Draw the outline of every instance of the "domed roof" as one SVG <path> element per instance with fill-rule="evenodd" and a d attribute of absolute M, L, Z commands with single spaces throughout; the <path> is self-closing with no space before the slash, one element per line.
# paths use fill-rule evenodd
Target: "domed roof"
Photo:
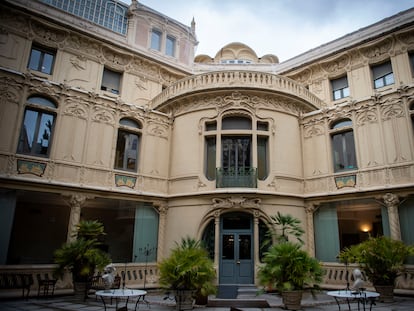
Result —
<path fill-rule="evenodd" d="M 268 64 L 279 63 L 278 57 L 272 54 L 267 54 L 263 57 L 259 58 L 254 50 L 245 44 L 238 42 L 233 42 L 226 45 L 217 52 L 214 59 L 207 55 L 203 54 L 196 56 L 194 60 L 197 63 L 202 63 L 206 64 L 210 63 L 223 64 L 251 64 L 264 63 Z"/>

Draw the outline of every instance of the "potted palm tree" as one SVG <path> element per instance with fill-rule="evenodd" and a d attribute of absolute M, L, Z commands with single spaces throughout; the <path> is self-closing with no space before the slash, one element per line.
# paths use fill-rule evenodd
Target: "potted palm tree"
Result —
<path fill-rule="evenodd" d="M 281 293 L 283 302 L 285 306 L 288 310 L 299 310 L 301 307 L 301 303 L 303 291 L 309 289 L 318 289 L 318 285 L 322 282 L 324 271 L 319 261 L 311 256 L 305 251 L 301 249 L 301 244 L 287 241 L 274 245 L 266 252 L 263 260 L 264 264 L 259 270 L 259 279 L 262 284 L 266 285 L 270 285 Z"/>
<path fill-rule="evenodd" d="M 68 270 L 72 273 L 72 277 L 75 295 L 77 298 L 84 299 L 86 296 L 87 281 L 92 277 L 96 270 L 102 270 L 106 265 L 110 263 L 110 258 L 108 254 L 101 250 L 99 238 L 105 234 L 103 224 L 95 220 L 96 221 L 80 221 L 77 226 L 77 230 L 75 234 L 76 238 L 74 241 L 66 243 L 54 252 L 54 260 L 57 265 L 55 272 L 58 276 L 62 277 L 64 273 Z"/>
<path fill-rule="evenodd" d="M 170 290 L 174 290 L 177 310 L 188 310 L 193 308 L 194 297 L 199 294 L 206 296 L 216 292 L 216 287 L 214 283 L 216 275 L 213 263 L 209 257 L 206 249 L 202 247 L 201 242 L 189 237 L 182 239 L 180 244 L 177 242 L 175 247 L 171 252 L 170 256 L 159 263 L 160 285 Z"/>
<path fill-rule="evenodd" d="M 414 247 L 406 245 L 401 241 L 396 240 L 383 236 L 375 238 L 371 237 L 367 240 L 359 244 L 353 245 L 341 251 L 339 255 L 340 262 L 359 263 L 362 270 L 375 287 L 376 291 L 380 293 L 380 300 L 384 302 L 392 302 L 394 299 L 393 293 L 396 279 L 405 268 L 404 263 L 410 255 L 414 254 Z"/>

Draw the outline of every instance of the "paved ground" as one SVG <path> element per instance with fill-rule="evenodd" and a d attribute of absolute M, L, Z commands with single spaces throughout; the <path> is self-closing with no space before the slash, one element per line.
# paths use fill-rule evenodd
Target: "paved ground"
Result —
<path fill-rule="evenodd" d="M 28 300 L 18 299 L 6 299 L 2 298 L 0 301 L 0 311 L 55 311 L 59 310 L 70 311 L 100 311 L 104 310 L 102 302 L 98 300 L 92 295 L 84 302 L 76 301 L 73 296 L 67 295 L 65 296 L 58 296 L 51 298 L 29 298 Z M 302 310 L 309 311 L 338 311 L 339 308 L 334 299 L 324 293 L 320 293 L 314 300 L 311 295 L 306 295 L 302 301 Z M 150 304 L 140 303 L 137 309 L 141 310 L 162 311 L 175 311 L 175 302 L 166 298 L 161 292 L 149 292 L 146 298 Z M 396 296 L 394 303 L 383 303 L 377 302 L 372 306 L 372 310 L 379 311 L 414 311 L 414 297 L 402 296 Z M 245 308 L 239 307 L 238 309 L 244 311 L 270 311 L 283 310 L 281 299 L 278 295 L 266 295 L 259 296 L 260 299 L 265 299 L 269 302 L 270 308 L 260 309 L 262 308 Z M 194 311 L 230 311 L 230 307 L 217 307 L 195 306 Z M 358 303 L 350 303 L 350 311 L 358 310 Z M 344 311 L 348 310 L 348 305 L 344 303 L 340 305 L 340 310 Z M 134 310 L 135 302 L 130 302 L 128 305 L 128 310 Z M 106 309 L 109 311 L 115 311 L 115 303 Z M 360 310 L 362 311 L 364 307 L 360 306 Z M 370 310 L 367 305 L 366 310 Z"/>

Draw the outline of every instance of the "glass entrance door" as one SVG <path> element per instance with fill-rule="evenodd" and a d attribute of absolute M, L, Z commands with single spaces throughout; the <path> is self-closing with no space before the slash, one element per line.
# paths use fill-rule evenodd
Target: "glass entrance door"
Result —
<path fill-rule="evenodd" d="M 253 236 L 251 228 L 251 220 L 249 215 L 230 215 L 222 221 L 220 265 L 219 278 L 220 284 L 254 284 L 253 275 Z"/>

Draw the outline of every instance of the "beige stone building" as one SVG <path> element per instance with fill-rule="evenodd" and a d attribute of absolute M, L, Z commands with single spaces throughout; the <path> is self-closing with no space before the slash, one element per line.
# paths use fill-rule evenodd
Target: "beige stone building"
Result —
<path fill-rule="evenodd" d="M 217 270 L 217 284 L 257 284 L 256 272 L 261 260 L 261 247 L 269 218 L 278 212 L 291 214 L 301 220 L 306 231 L 306 249 L 323 262 L 327 270 L 324 287 L 345 285 L 344 265 L 338 263 L 336 256 L 343 247 L 360 242 L 370 235 L 387 235 L 414 244 L 414 9 L 405 11 L 281 63 L 275 55 L 258 56 L 252 48 L 237 42 L 230 43 L 219 50 L 215 56 L 194 54 L 197 42 L 195 21 L 187 26 L 135 1 L 129 6 L 110 0 L 83 2 L 43 0 L 4 0 L 0 8 L 0 271 L 26 271 L 50 275 L 53 268 L 53 251 L 69 239 L 79 219 L 98 219 L 105 224 L 105 247 L 120 270 L 126 269 L 127 286 L 158 287 L 157 264 L 182 237 L 189 236 L 206 241 Z M 414 291 L 414 266 L 407 265 L 408 271 L 398 280 L 398 290 Z M 57 288 L 71 287 L 69 279 L 58 281 Z"/>

